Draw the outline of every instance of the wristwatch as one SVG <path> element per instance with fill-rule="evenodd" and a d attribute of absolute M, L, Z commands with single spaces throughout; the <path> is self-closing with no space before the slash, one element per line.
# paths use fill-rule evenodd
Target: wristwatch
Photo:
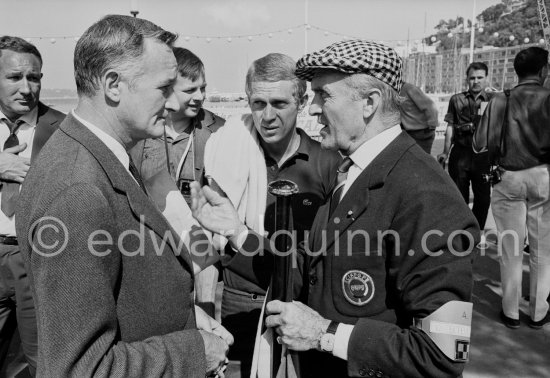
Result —
<path fill-rule="evenodd" d="M 334 349 L 335 335 L 337 329 L 339 324 L 339 322 L 333 321 L 331 321 L 328 327 L 326 332 L 321 336 L 320 343 L 320 347 L 321 351 L 325 352 L 332 353 L 333 349 Z"/>

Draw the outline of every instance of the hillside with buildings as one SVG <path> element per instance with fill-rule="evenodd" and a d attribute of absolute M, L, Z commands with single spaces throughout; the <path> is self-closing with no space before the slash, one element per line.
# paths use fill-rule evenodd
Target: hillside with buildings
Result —
<path fill-rule="evenodd" d="M 483 46 L 508 47 L 516 46 L 525 43 L 526 38 L 531 42 L 539 41 L 543 37 L 537 7 L 537 0 L 507 0 L 483 10 L 477 17 L 473 26 L 475 48 L 482 48 Z M 464 21 L 463 17 L 457 17 L 456 19 L 442 20 L 434 27 L 435 33 L 426 37 L 424 41 L 428 46 L 434 45 L 438 52 L 455 48 L 469 47 L 472 28 L 471 20 Z M 550 1 L 546 0 L 547 6 L 550 5 Z"/>
<path fill-rule="evenodd" d="M 461 17 L 454 20 L 441 20 L 436 27 L 437 33 L 426 38 L 424 42 L 436 47 L 435 53 L 416 52 L 406 57 L 404 75 L 406 80 L 420 87 L 428 93 L 455 93 L 465 89 L 466 69 L 470 60 L 470 33 L 474 32 L 474 41 L 473 60 L 486 63 L 489 68 L 488 74 L 490 86 L 500 90 L 512 87 L 518 82 L 513 67 L 513 60 L 519 50 L 534 45 L 546 46 L 544 39 L 537 7 L 537 0 L 507 0 L 486 9 L 478 15 L 474 24 L 469 21 L 465 23 Z M 546 0 L 546 6 L 550 6 L 550 1 Z"/>

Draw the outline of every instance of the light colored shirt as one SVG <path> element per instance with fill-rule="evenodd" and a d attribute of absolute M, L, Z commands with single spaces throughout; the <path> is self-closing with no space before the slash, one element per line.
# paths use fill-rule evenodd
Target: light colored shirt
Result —
<path fill-rule="evenodd" d="M 345 182 L 341 198 L 343 198 L 351 186 L 364 169 L 401 133 L 400 125 L 396 125 L 382 132 L 364 143 L 354 152 L 349 156 L 352 160 L 354 164 L 349 168 L 347 178 Z"/>
<path fill-rule="evenodd" d="M 345 196 L 348 190 L 361 173 L 402 131 L 400 125 L 396 125 L 382 132 L 364 143 L 353 153 L 350 156 L 354 163 L 349 169 L 347 177 L 342 194 L 342 198 Z M 334 348 L 332 354 L 336 357 L 346 360 L 348 359 L 348 346 L 350 337 L 354 327 L 353 325 L 340 323 L 338 326 L 335 336 Z"/>
<path fill-rule="evenodd" d="M 20 144 L 26 143 L 27 145 L 26 149 L 20 152 L 18 156 L 30 159 L 38 115 L 38 107 L 35 108 L 18 119 L 23 122 L 16 131 L 16 134 Z M 0 235 L 15 236 L 15 216 L 8 217 L 0 210 Z M 9 126 L 2 120 L 7 118 L 0 110 L 0 147 L 3 151 L 3 146 L 10 134 Z M 1 200 L 2 193 L 0 189 L 0 202 Z"/>
<path fill-rule="evenodd" d="M 74 110 L 70 111 L 74 117 L 81 123 L 85 126 L 104 143 L 109 150 L 111 150 L 116 157 L 132 177 L 129 170 L 129 156 L 125 148 L 122 144 L 112 137 L 96 126 L 78 116 Z"/>

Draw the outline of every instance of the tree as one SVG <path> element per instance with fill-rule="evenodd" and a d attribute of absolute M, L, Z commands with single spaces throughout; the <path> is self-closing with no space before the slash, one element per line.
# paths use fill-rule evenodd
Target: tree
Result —
<path fill-rule="evenodd" d="M 507 7 L 505 3 L 498 4 L 485 9 L 477 18 L 483 17 L 484 23 L 484 32 L 476 32 L 475 47 L 479 48 L 486 45 L 491 45 L 497 47 L 503 47 L 522 44 L 525 38 L 529 38 L 530 42 L 535 42 L 544 37 L 542 32 L 538 13 L 537 0 L 527 0 L 526 6 L 513 12 L 506 14 Z M 469 43 L 470 33 L 464 33 L 462 29 L 463 18 L 459 18 L 456 20 L 450 20 L 446 22 L 447 30 L 443 28 L 436 28 L 437 32 L 434 35 L 437 41 L 441 41 L 437 49 L 439 51 L 453 49 L 455 40 L 457 48 L 468 45 Z M 431 44 L 431 35 L 425 39 L 426 43 Z M 515 37 L 513 41 L 510 41 L 511 34 Z M 471 21 L 468 20 L 467 26 L 471 26 Z M 454 33 L 449 38 L 449 32 Z M 438 26 L 443 24 L 441 20 Z M 550 1 L 546 0 L 546 3 L 550 3 Z M 494 33 L 498 33 L 497 37 Z M 460 33 L 457 37 L 457 32 Z"/>
<path fill-rule="evenodd" d="M 502 14 L 506 11 L 507 7 L 505 4 L 501 3 L 496 5 L 495 5 L 488 8 L 484 10 L 481 14 L 481 16 L 483 16 L 484 21 L 494 22 L 498 20 Z"/>

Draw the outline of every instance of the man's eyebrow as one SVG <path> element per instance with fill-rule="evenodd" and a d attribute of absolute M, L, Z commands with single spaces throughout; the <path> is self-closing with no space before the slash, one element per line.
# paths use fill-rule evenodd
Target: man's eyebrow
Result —
<path fill-rule="evenodd" d="M 174 85 L 175 83 L 177 78 L 169 78 L 160 82 L 159 85 L 160 86 Z"/>
<path fill-rule="evenodd" d="M 315 93 L 328 93 L 326 89 L 322 87 L 312 87 L 311 90 Z"/>

